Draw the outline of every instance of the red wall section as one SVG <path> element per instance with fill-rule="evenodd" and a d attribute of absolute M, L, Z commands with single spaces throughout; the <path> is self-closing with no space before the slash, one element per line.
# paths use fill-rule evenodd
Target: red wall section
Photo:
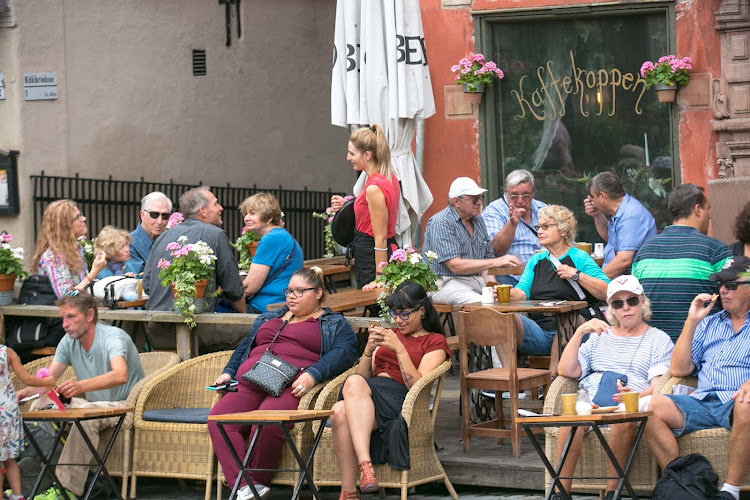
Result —
<path fill-rule="evenodd" d="M 571 6 L 589 4 L 604 3 L 602 2 L 593 2 L 590 0 L 475 0 L 471 10 L 489 10 L 512 9 L 542 7 L 550 7 Z M 607 2 L 609 4 L 616 2 Z"/>

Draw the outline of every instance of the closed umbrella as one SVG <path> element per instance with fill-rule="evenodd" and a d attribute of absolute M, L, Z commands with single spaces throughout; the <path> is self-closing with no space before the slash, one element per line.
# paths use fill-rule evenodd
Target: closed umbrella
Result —
<path fill-rule="evenodd" d="M 392 167 L 401 184 L 401 198 L 396 226 L 396 238 L 401 246 L 410 245 L 412 233 L 418 220 L 431 204 L 433 199 L 429 189 L 420 172 L 411 148 L 417 119 L 425 119 L 434 114 L 435 109 L 418 0 L 338 0 L 334 41 L 334 61 L 332 73 L 331 120 L 334 125 L 353 128 L 374 124 L 380 125 L 386 133 L 391 150 Z M 354 195 L 358 194 L 364 185 L 366 175 L 362 174 L 354 187 Z"/>

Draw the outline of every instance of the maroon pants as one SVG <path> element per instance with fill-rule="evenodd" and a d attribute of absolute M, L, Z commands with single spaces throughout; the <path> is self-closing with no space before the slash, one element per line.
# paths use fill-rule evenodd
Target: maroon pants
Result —
<path fill-rule="evenodd" d="M 217 415 L 258 410 L 293 410 L 298 408 L 299 399 L 291 394 L 294 382 L 287 387 L 278 398 L 274 397 L 252 384 L 240 379 L 237 392 L 226 394 L 211 410 L 210 415 Z M 277 467 L 285 440 L 281 428 L 277 426 L 264 426 L 256 442 L 254 452 L 247 465 L 251 468 L 273 469 Z M 229 485 L 233 486 L 239 473 L 239 469 L 218 429 L 215 422 L 209 421 L 208 428 L 214 449 Z M 257 426 L 241 425 L 225 425 L 224 428 L 234 448 L 241 459 L 245 456 L 248 445 L 248 438 L 253 436 Z M 249 475 L 254 483 L 270 486 L 273 471 L 250 471 Z M 245 373 L 251 367 L 242 365 L 237 373 Z M 242 478 L 241 487 L 247 482 Z"/>

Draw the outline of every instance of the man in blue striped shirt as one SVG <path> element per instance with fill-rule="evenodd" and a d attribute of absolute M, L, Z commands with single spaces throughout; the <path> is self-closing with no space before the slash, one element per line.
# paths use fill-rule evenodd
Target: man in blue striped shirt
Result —
<path fill-rule="evenodd" d="M 724 311 L 708 316 L 716 300 L 717 295 L 698 294 L 692 302 L 682 332 L 675 346 L 670 368 L 672 375 L 681 377 L 697 374 L 698 380 L 697 390 L 690 395 L 655 395 L 650 402 L 649 409 L 655 413 L 649 419 L 644 435 L 650 449 L 662 470 L 680 454 L 676 437 L 702 429 L 720 427 L 730 430 L 729 449 L 729 467 L 726 481 L 718 498 L 738 498 L 744 475 L 750 466 L 750 441 L 746 438 L 750 432 L 750 276 L 750 257 L 737 257 L 727 260 L 723 271 L 711 275 L 710 279 L 718 283 Z"/>

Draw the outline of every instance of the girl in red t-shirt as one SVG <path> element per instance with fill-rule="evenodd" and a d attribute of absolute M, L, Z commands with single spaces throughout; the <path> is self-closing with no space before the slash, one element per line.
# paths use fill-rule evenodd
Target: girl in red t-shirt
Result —
<path fill-rule="evenodd" d="M 443 335 L 437 314 L 423 287 L 416 283 L 407 281 L 400 285 L 385 302 L 397 327 L 393 330 L 376 326 L 370 326 L 368 340 L 358 366 L 357 373 L 346 379 L 341 392 L 341 399 L 333 407 L 332 425 L 334 448 L 341 469 L 342 487 L 339 500 L 360 498 L 356 488 L 357 463 L 361 469 L 360 492 L 367 493 L 379 490 L 372 464 L 388 462 L 391 467 L 401 470 L 409 469 L 407 425 L 401 416 L 402 405 L 408 391 L 420 378 L 433 370 L 450 357 L 450 351 Z"/>
<path fill-rule="evenodd" d="M 374 125 L 370 127 L 362 127 L 351 134 L 348 145 L 347 160 L 351 162 L 355 171 L 367 173 L 368 178 L 363 189 L 354 201 L 355 224 L 354 239 L 352 243 L 356 281 L 359 288 L 369 284 L 380 274 L 377 266 L 382 262 L 387 262 L 390 255 L 397 246 L 395 239 L 395 227 L 400 196 L 400 185 L 391 168 L 390 151 L 386 135 L 380 126 Z M 331 198 L 332 208 L 337 212 L 343 205 L 344 199 L 337 195 Z"/>

